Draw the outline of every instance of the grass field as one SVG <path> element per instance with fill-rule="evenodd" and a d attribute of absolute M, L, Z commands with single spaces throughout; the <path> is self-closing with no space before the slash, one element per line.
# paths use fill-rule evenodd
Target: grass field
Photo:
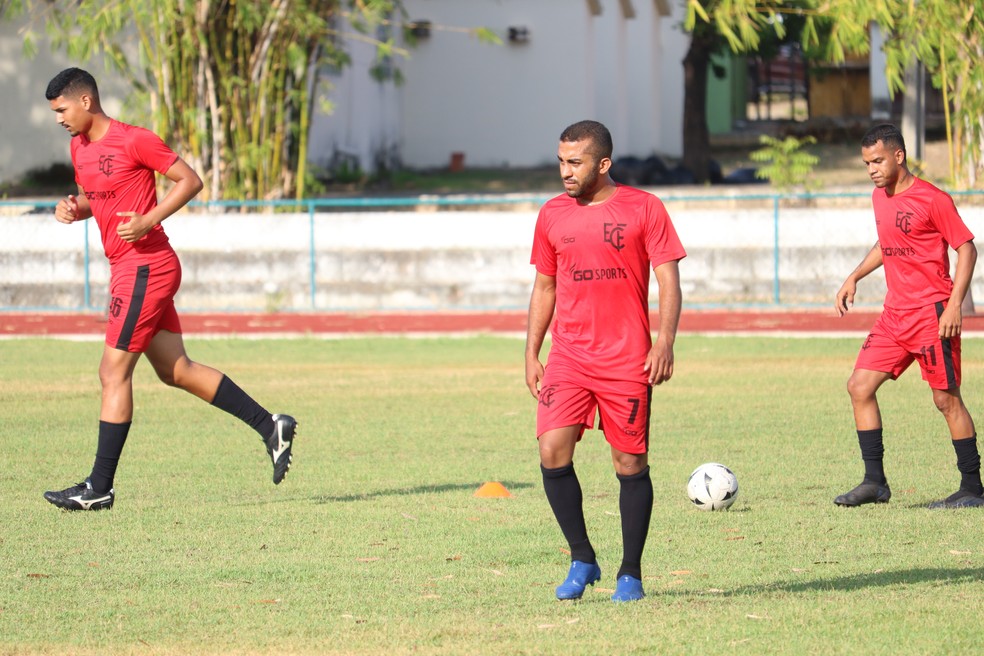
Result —
<path fill-rule="evenodd" d="M 887 468 L 895 496 L 888 505 L 845 510 L 830 502 L 862 477 L 845 384 L 859 339 L 714 338 L 684 335 L 678 340 L 675 378 L 655 392 L 651 457 L 656 502 L 643 568 L 647 599 L 627 606 L 609 602 L 621 549 L 616 482 L 601 434 L 588 432 L 576 458 L 589 527 L 603 571 L 602 581 L 578 603 L 555 602 L 552 590 L 565 575 L 569 557 L 542 493 L 533 433 L 535 408 L 522 380 L 522 342 L 512 338 L 291 340 L 287 341 L 188 340 L 191 356 L 222 369 L 272 411 L 291 412 L 301 421 L 293 469 L 282 486 L 272 486 L 269 462 L 255 434 L 233 418 L 155 380 L 146 362 L 137 367 L 136 418 L 118 475 L 116 508 L 104 513 L 65 513 L 46 504 L 40 493 L 72 484 L 87 474 L 95 448 L 100 344 L 37 340 L 0 341 L 0 447 L 5 464 L 0 473 L 0 654 L 707 654 L 979 654 L 984 563 L 979 510 L 929 512 L 922 506 L 955 490 L 958 478 L 944 424 L 915 370 L 883 390 Z M 691 469 L 705 461 L 723 461 L 737 472 L 742 490 L 732 511 L 707 514 L 691 508 L 683 490 Z M 964 344 L 965 398 L 980 422 L 984 341 L 969 339 Z M 484 481 L 502 481 L 513 497 L 481 500 L 473 493 Z"/>

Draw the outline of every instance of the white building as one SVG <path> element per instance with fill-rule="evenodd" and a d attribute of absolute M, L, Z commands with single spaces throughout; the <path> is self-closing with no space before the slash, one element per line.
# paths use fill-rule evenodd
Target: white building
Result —
<path fill-rule="evenodd" d="M 655 153 L 678 156 L 682 150 L 683 58 L 690 39 L 678 28 L 682 17 L 670 15 L 669 0 L 405 0 L 409 20 L 430 25 L 409 49 L 410 57 L 394 61 L 406 81 L 401 85 L 376 81 L 366 73 L 375 53 L 370 45 L 355 44 L 352 66 L 333 78 L 335 114 L 320 119 L 312 132 L 312 160 L 320 166 L 329 167 L 336 153 L 357 155 L 364 168 L 371 169 L 377 160 L 388 161 L 395 152 L 404 165 L 413 168 L 449 167 L 454 153 L 460 153 L 467 167 L 525 167 L 553 163 L 557 136 L 566 125 L 589 117 L 603 122 L 611 129 L 617 153 L 646 156 Z M 502 39 L 503 45 L 485 44 L 465 28 L 488 27 Z"/>
<path fill-rule="evenodd" d="M 471 167 L 524 167 L 553 163 L 558 134 L 568 123 L 587 118 L 603 121 L 612 131 L 617 155 L 679 155 L 682 147 L 683 59 L 689 40 L 679 27 L 683 4 L 669 0 L 404 0 L 409 20 L 430 22 L 429 36 L 419 37 L 408 58 L 393 57 L 392 65 L 400 68 L 405 82 L 379 81 L 368 74 L 375 61 L 374 47 L 350 38 L 351 66 L 337 73 L 328 72 L 320 94 L 334 105 L 331 115 L 319 111 L 312 122 L 310 161 L 326 169 L 345 161 L 365 171 L 396 163 L 412 168 L 448 167 L 455 152 Z M 21 52 L 23 25 L 0 22 L 0 107 L 9 128 L 0 142 L 0 181 L 14 180 L 28 170 L 67 160 L 67 136 L 58 129 L 43 97 L 47 81 L 62 68 L 77 64 L 91 69 L 99 81 L 108 111 L 116 115 L 126 89 L 98 63 L 72 62 L 40 41 L 38 57 L 26 61 Z M 484 44 L 466 28 L 487 27 L 503 38 L 503 45 Z"/>

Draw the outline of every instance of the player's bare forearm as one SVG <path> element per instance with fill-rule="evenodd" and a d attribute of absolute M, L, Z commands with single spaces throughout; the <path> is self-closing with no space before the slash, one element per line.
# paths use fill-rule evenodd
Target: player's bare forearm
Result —
<path fill-rule="evenodd" d="M 963 244 L 956 249 L 957 258 L 953 278 L 953 288 L 947 306 L 941 314 L 939 322 L 939 338 L 944 339 L 960 335 L 962 327 L 962 303 L 970 287 L 971 281 L 977 258 L 977 248 L 971 240 Z"/>
<path fill-rule="evenodd" d="M 200 178 L 194 170 L 179 158 L 168 170 L 165 175 L 174 185 L 156 206 L 145 214 L 134 212 L 121 212 L 117 215 L 123 219 L 117 227 L 117 232 L 122 239 L 128 242 L 135 242 L 148 233 L 155 226 L 159 224 L 182 208 L 202 190 L 203 184 Z"/>
<path fill-rule="evenodd" d="M 881 266 L 883 262 L 880 242 L 876 242 L 856 268 L 846 279 L 835 296 L 835 306 L 838 316 L 842 316 L 853 306 L 858 282 Z"/>
<path fill-rule="evenodd" d="M 539 383 L 543 376 L 544 370 L 539 358 L 541 348 L 554 313 L 556 298 L 556 278 L 537 273 L 533 288 L 528 315 L 528 328 L 525 355 L 526 382 L 529 389 L 534 398 L 538 398 L 539 390 Z"/>
<path fill-rule="evenodd" d="M 647 358 L 644 370 L 648 372 L 649 385 L 658 385 L 672 377 L 674 360 L 673 347 L 678 328 L 682 304 L 682 294 L 680 286 L 678 261 L 672 261 L 660 265 L 654 269 L 659 290 L 659 327 L 655 342 Z"/>

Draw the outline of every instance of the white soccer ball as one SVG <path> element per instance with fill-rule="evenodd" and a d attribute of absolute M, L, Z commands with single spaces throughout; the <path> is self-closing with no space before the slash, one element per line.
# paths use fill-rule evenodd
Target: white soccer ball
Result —
<path fill-rule="evenodd" d="M 694 506 L 702 510 L 723 510 L 729 508 L 734 502 L 738 493 L 738 481 L 734 473 L 727 467 L 718 463 L 704 463 L 694 470 L 687 483 L 687 493 Z"/>

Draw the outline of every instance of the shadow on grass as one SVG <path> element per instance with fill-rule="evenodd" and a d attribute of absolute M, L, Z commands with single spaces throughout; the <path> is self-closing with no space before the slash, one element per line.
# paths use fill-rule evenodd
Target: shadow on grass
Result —
<path fill-rule="evenodd" d="M 336 496 L 324 495 L 311 497 L 312 502 L 317 503 L 359 502 L 381 497 L 409 496 L 424 494 L 435 494 L 466 490 L 472 492 L 476 491 L 484 482 L 477 483 L 439 484 L 377 490 L 354 494 Z M 532 483 L 524 482 L 502 481 L 502 485 L 508 490 L 527 489 L 534 487 Z"/>
<path fill-rule="evenodd" d="M 886 587 L 900 585 L 916 585 L 926 583 L 962 584 L 984 581 L 984 568 L 918 568 L 903 570 L 883 571 L 874 573 L 799 581 L 781 581 L 764 584 L 739 587 L 729 591 L 709 593 L 696 593 L 701 596 L 751 596 L 772 593 L 804 593 L 822 591 L 834 591 L 851 592 L 869 588 Z"/>

